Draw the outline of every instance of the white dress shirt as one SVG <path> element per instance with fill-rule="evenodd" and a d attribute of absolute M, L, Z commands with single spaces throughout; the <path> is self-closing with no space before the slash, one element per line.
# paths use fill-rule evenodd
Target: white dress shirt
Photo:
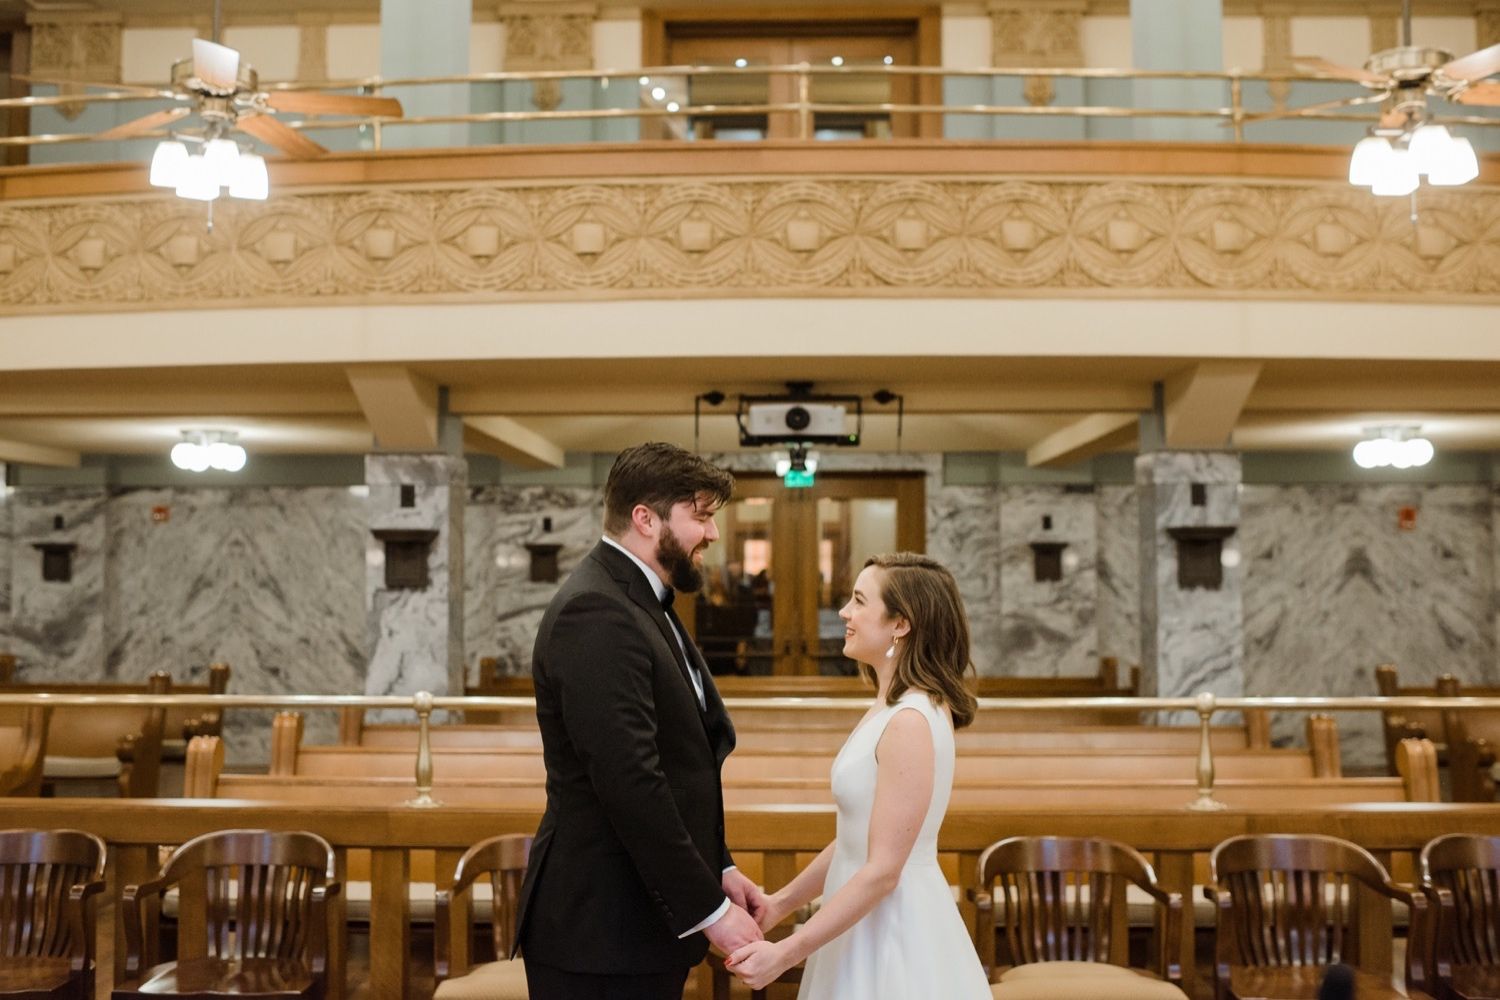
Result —
<path fill-rule="evenodd" d="M 664 600 L 668 592 L 668 587 L 648 565 L 618 542 L 606 535 L 602 537 L 602 541 L 626 555 L 644 574 L 658 600 Z M 687 650 L 685 639 L 678 631 L 672 617 L 668 615 L 668 622 L 678 643 L 701 709 L 706 710 L 706 699 L 702 680 L 693 658 Z M 685 938 L 701 931 L 715 923 L 728 912 L 731 902 L 727 897 L 722 904 L 705 919 L 678 937 Z M 735 866 L 728 866 L 721 875 L 733 870 Z"/>

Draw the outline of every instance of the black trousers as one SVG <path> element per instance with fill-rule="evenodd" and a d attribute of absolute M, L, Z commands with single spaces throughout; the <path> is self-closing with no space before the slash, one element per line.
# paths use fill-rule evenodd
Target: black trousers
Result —
<path fill-rule="evenodd" d="M 602 975 L 572 972 L 526 961 L 526 974 L 530 1000 L 682 1000 L 685 983 L 690 970 L 684 969 L 679 972 L 638 975 Z"/>

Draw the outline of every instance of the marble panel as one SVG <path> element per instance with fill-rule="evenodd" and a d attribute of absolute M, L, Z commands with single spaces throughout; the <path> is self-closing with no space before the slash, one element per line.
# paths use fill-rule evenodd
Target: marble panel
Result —
<path fill-rule="evenodd" d="M 1062 486 L 1025 485 L 1000 487 L 1000 591 L 1002 639 L 1002 671 L 1004 675 L 1047 677 L 1092 674 L 1097 668 L 1097 572 L 1096 507 L 1093 493 L 1074 491 Z M 1063 543 L 1061 579 L 1054 581 L 1037 581 L 1032 543 Z"/>
<path fill-rule="evenodd" d="M 1099 655 L 1119 658 L 1122 681 L 1129 666 L 1140 662 L 1140 642 L 1139 515 L 1136 489 L 1132 486 L 1098 486 L 1095 496 L 1098 559 L 1097 572 L 1097 618 Z"/>
<path fill-rule="evenodd" d="M 1411 683 L 1429 682 L 1444 671 L 1473 682 L 1497 683 L 1495 608 L 1497 514 L 1494 488 L 1488 485 L 1260 485 L 1244 487 L 1243 549 L 1247 563 L 1245 601 L 1246 639 L 1245 681 L 1247 693 L 1289 695 L 1375 695 L 1374 669 L 1381 663 L 1392 662 Z M 1339 720 L 1346 765 L 1377 768 L 1384 759 L 1379 720 L 1375 713 L 1342 713 Z M 1287 741 L 1301 736 L 1302 718 L 1290 716 L 1276 720 L 1276 737 Z M 1403 531 L 1398 524 L 1399 508 L 1416 508 L 1415 528 Z"/>
<path fill-rule="evenodd" d="M 412 694 L 422 689 L 437 694 L 461 691 L 463 678 L 463 508 L 467 495 L 467 468 L 463 459 L 445 455 L 409 454 L 374 454 L 366 457 L 368 527 L 371 533 L 366 538 L 366 604 L 370 658 L 365 680 L 366 695 Z M 385 574 L 385 544 L 372 533 L 384 529 L 419 529 L 437 531 L 429 546 L 427 562 L 428 584 L 423 588 L 387 589 Z M 405 486 L 415 486 L 411 506 L 403 506 L 401 494 Z"/>
<path fill-rule="evenodd" d="M 13 539 L 11 614 L 4 644 L 21 659 L 21 679 L 78 682 L 114 677 L 105 660 L 103 605 L 106 589 L 106 493 L 101 489 L 39 488 L 12 490 L 8 504 L 11 508 Z M 70 581 L 43 581 L 41 554 L 34 546 L 45 543 L 73 544 Z"/>
<path fill-rule="evenodd" d="M 927 502 L 927 553 L 940 561 L 954 573 L 969 618 L 971 637 L 971 657 L 980 676 L 997 676 L 1006 668 L 1002 639 L 1000 569 L 1000 519 L 999 488 L 991 485 L 973 486 L 944 486 L 929 494 Z"/>
<path fill-rule="evenodd" d="M 110 584 L 106 615 L 110 675 L 134 680 L 162 668 L 179 680 L 202 680 L 209 662 L 222 661 L 232 665 L 231 692 L 247 694 L 361 694 L 366 661 L 363 583 L 365 516 L 361 499 L 346 488 L 147 489 L 124 491 L 109 500 Z M 225 734 L 229 759 L 238 765 L 268 758 L 269 712 L 233 711 L 226 716 Z M 336 717 L 329 711 L 307 713 L 308 740 L 323 742 L 336 738 Z"/>
<path fill-rule="evenodd" d="M 1156 452 L 1139 455 L 1136 461 L 1141 549 L 1140 569 L 1142 642 L 1142 693 L 1169 697 L 1194 695 L 1207 691 L 1226 697 L 1242 693 L 1243 630 L 1241 542 L 1233 535 L 1223 541 L 1222 581 L 1217 589 L 1179 586 L 1177 544 L 1168 531 L 1176 527 L 1239 527 L 1239 460 L 1236 454 L 1217 452 Z M 1194 722 L 1195 716 L 1164 713 L 1169 722 Z M 1193 484 L 1204 486 L 1203 504 L 1192 503 Z"/>
<path fill-rule="evenodd" d="M 495 657 L 505 674 L 529 676 L 536 628 L 559 583 L 531 582 L 528 542 L 544 541 L 562 545 L 558 554 L 560 582 L 602 537 L 603 488 L 565 487 L 497 487 L 472 488 L 465 514 L 466 577 L 465 636 L 466 672 L 470 682 L 477 680 L 477 664 L 480 657 Z M 551 533 L 544 532 L 543 518 L 551 518 Z"/>

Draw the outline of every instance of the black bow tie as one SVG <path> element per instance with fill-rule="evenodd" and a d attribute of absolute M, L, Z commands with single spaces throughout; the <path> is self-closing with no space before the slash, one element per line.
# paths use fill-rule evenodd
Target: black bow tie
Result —
<path fill-rule="evenodd" d="M 672 610 L 675 597 L 675 591 L 669 587 L 661 598 L 660 602 L 663 608 L 669 612 Z"/>

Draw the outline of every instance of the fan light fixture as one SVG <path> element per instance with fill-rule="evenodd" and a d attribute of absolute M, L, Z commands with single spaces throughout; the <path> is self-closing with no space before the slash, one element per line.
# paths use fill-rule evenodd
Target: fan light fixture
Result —
<path fill-rule="evenodd" d="M 1404 469 L 1426 466 L 1434 456 L 1434 447 L 1428 438 L 1418 436 L 1421 428 L 1414 425 L 1367 428 L 1366 434 L 1370 436 L 1358 443 L 1353 450 L 1353 457 L 1356 464 L 1365 469 L 1388 467 Z"/>
<path fill-rule="evenodd" d="M 1351 158 L 1348 177 L 1351 184 L 1370 187 L 1376 196 L 1395 196 L 1408 195 L 1417 189 L 1423 175 L 1432 186 L 1455 186 L 1467 183 L 1478 176 L 1478 162 L 1472 145 L 1466 137 L 1454 137 L 1443 125 L 1424 123 L 1400 130 L 1378 129 L 1357 144 Z"/>
<path fill-rule="evenodd" d="M 149 182 L 154 186 L 173 188 L 180 198 L 203 201 L 215 201 L 226 188 L 231 197 L 250 200 L 266 200 L 269 192 L 267 168 L 263 157 L 255 153 L 242 151 L 235 141 L 217 136 L 205 142 L 203 152 L 191 154 L 184 143 L 176 139 L 163 140 L 157 147 L 152 160 Z"/>
<path fill-rule="evenodd" d="M 171 448 L 170 459 L 178 469 L 198 473 L 211 469 L 228 472 L 237 472 L 244 468 L 247 460 L 246 450 L 237 443 L 237 435 L 234 431 L 213 430 L 195 431 L 183 430 L 183 440 Z"/>

